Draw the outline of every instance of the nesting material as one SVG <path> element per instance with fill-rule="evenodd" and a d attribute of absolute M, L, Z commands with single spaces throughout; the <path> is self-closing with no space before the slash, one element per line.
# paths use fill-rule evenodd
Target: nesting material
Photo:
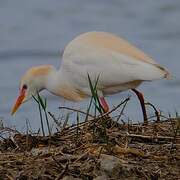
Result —
<path fill-rule="evenodd" d="M 180 152 L 179 119 L 169 119 L 165 121 L 157 122 L 152 122 L 147 125 L 125 123 L 121 124 L 114 121 L 108 116 L 91 121 L 87 121 L 74 126 L 65 127 L 61 132 L 56 133 L 50 137 L 45 137 L 34 135 L 30 135 L 16 134 L 12 139 L 5 139 L 0 142 L 0 179 L 65 179 L 69 180 L 90 179 L 126 179 L 130 178 L 145 179 L 178 179 L 179 175 L 180 159 Z"/>

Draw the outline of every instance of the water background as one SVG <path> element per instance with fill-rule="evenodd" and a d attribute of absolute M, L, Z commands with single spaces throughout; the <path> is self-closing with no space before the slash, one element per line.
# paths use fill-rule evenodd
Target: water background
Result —
<path fill-rule="evenodd" d="M 61 60 L 60 53 L 67 43 L 80 33 L 96 30 L 97 31 L 105 31 L 114 33 L 127 39 L 153 57 L 158 62 L 168 68 L 174 77 L 172 81 L 157 81 L 149 83 L 144 83 L 139 89 L 143 91 L 147 100 L 151 102 L 166 113 L 171 112 L 180 111 L 180 98 L 179 100 L 180 79 L 180 0 L 161 0 L 155 1 L 133 0 L 103 0 L 99 1 L 95 0 L 35 0 L 28 1 L 20 0 L 13 1 L 7 0 L 0 0 L 0 117 L 6 125 L 11 127 L 15 125 L 17 129 L 22 130 L 25 128 L 27 119 L 29 120 L 33 129 L 38 129 L 40 126 L 37 106 L 32 100 L 23 105 L 14 117 L 10 116 L 10 111 L 18 93 L 19 80 L 22 74 L 30 67 L 42 64 L 52 64 L 58 68 Z M 107 98 L 111 105 L 116 105 L 129 94 L 133 95 L 132 99 L 127 108 L 127 117 L 134 120 L 141 120 L 142 116 L 138 102 L 135 97 L 130 91 Z M 48 99 L 48 109 L 56 115 L 59 113 L 58 106 L 63 105 L 84 109 L 87 101 L 76 104 L 65 101 L 46 92 L 45 95 Z"/>

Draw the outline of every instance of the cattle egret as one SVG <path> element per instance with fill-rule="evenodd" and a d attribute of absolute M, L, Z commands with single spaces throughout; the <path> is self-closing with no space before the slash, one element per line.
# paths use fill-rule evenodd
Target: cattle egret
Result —
<path fill-rule="evenodd" d="M 88 32 L 78 36 L 69 43 L 66 47 L 63 54 L 61 65 L 59 70 L 57 70 L 51 65 L 45 65 L 29 68 L 20 81 L 20 93 L 12 110 L 12 114 L 14 114 L 22 103 L 28 101 L 32 96 L 36 96 L 39 91 L 46 89 L 50 92 L 56 95 L 72 101 L 79 101 L 91 96 L 91 91 L 89 86 L 88 75 L 94 82 L 99 77 L 97 88 L 98 96 L 99 94 L 101 105 L 106 113 L 109 109 L 109 108 L 104 96 L 124 91 L 130 89 L 135 92 L 140 101 L 144 117 L 144 121 L 147 121 L 147 117 L 146 112 L 143 95 L 139 91 L 135 89 L 138 86 L 144 81 L 149 81 L 159 79 L 168 78 L 170 75 L 168 71 L 143 52 L 126 41 L 121 38 L 110 33 L 102 32 Z"/>

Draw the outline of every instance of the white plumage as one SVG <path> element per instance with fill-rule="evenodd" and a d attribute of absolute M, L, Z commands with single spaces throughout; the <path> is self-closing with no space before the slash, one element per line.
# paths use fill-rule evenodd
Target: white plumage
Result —
<path fill-rule="evenodd" d="M 134 88 L 138 85 L 143 81 L 147 81 L 164 78 L 168 76 L 168 72 L 149 57 L 142 52 L 131 45 L 125 41 L 111 34 L 102 32 L 89 32 L 79 36 L 70 42 L 65 49 L 62 62 L 60 69 L 62 73 L 66 80 L 73 84 L 73 86 L 89 94 L 89 86 L 87 76 L 88 73 L 93 80 L 99 76 L 100 76 L 98 86 L 101 91 L 106 94 L 108 93 L 112 93 L 124 90 L 131 88 Z"/>
<path fill-rule="evenodd" d="M 54 94 L 58 96 L 62 96 L 67 99 L 77 101 L 84 99 L 86 97 L 91 96 L 88 79 L 88 73 L 90 76 L 91 80 L 96 81 L 99 75 L 99 79 L 97 89 L 102 102 L 103 109 L 108 110 L 107 105 L 102 97 L 107 94 L 111 94 L 123 91 L 131 88 L 137 94 L 143 108 L 144 118 L 147 118 L 145 110 L 144 101 L 142 94 L 134 89 L 144 81 L 149 81 L 157 79 L 168 78 L 169 74 L 167 70 L 158 64 L 150 57 L 126 41 L 112 34 L 103 32 L 89 32 L 80 35 L 70 42 L 67 46 L 64 51 L 60 69 L 56 70 L 52 65 L 45 65 L 31 68 L 25 73 L 21 80 L 20 87 L 20 94 L 13 108 L 12 113 L 13 114 L 23 102 L 29 99 L 39 91 L 43 89 L 46 89 Z"/>

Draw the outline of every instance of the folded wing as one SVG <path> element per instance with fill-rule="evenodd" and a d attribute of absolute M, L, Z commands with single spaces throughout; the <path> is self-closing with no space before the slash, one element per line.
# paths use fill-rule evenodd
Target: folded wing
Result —
<path fill-rule="evenodd" d="M 69 43 L 64 52 L 63 59 L 60 70 L 70 79 L 75 82 L 82 86 L 87 86 L 87 73 L 94 79 L 100 76 L 99 84 L 104 87 L 107 86 L 113 86 L 134 81 L 138 80 L 145 81 L 164 78 L 168 77 L 169 75 L 168 71 L 162 67 L 153 60 L 148 56 L 141 51 L 124 40 L 111 34 L 102 32 L 90 32 L 79 36 Z"/>

